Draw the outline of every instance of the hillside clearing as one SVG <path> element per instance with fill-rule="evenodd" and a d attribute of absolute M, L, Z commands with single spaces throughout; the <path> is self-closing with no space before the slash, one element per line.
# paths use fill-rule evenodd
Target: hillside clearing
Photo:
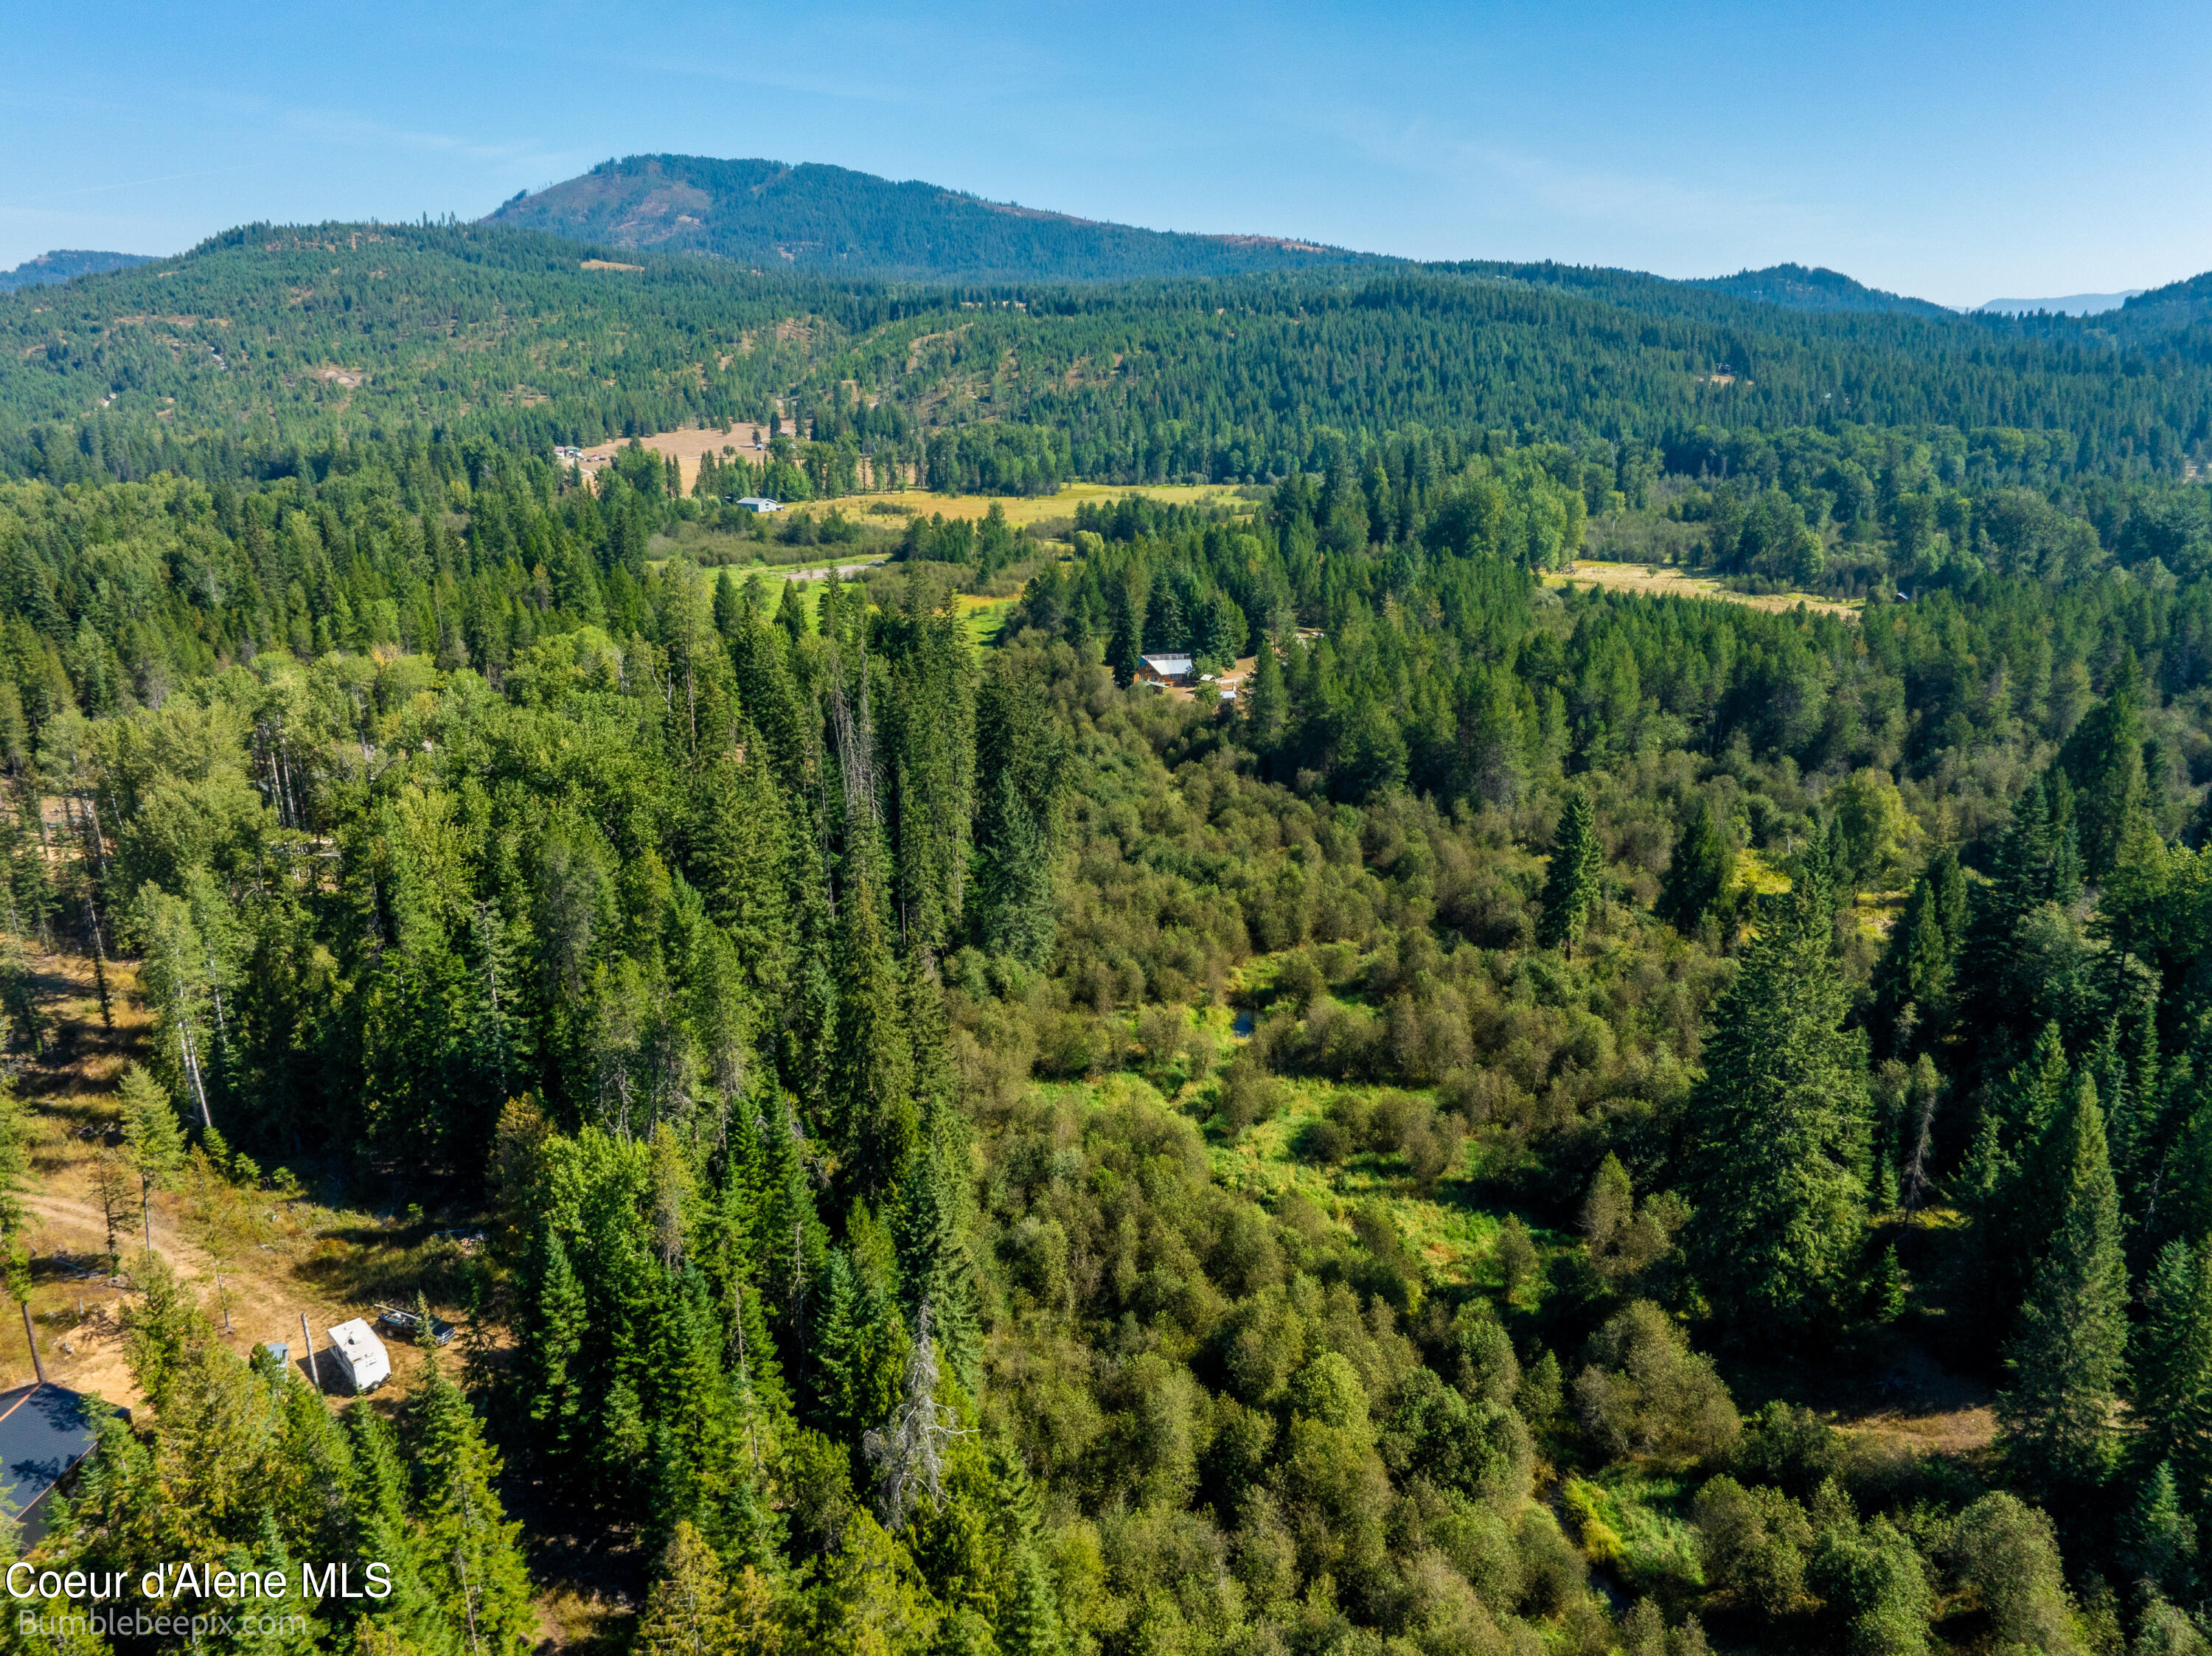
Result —
<path fill-rule="evenodd" d="M 1810 611 L 1856 620 L 1863 605 L 1860 600 L 1838 600 L 1807 593 L 1752 594 L 1732 591 L 1711 578 L 1689 575 L 1674 567 L 1577 559 L 1566 570 L 1543 577 L 1547 586 L 1591 585 L 1644 596 L 1717 599 L 1771 612 L 1786 612 L 1802 605 Z"/>
<path fill-rule="evenodd" d="M 918 489 L 853 494 L 824 503 L 848 512 L 873 512 L 879 507 L 891 507 L 900 515 L 943 515 L 948 519 L 982 519 L 995 503 L 1014 527 L 1072 517 L 1076 505 L 1115 500 L 1129 495 L 1139 495 L 1167 504 L 1237 504 L 1236 485 L 1168 485 L 1074 482 L 1063 485 L 1056 494 L 1015 496 L 945 494 Z"/>
<path fill-rule="evenodd" d="M 730 453 L 756 463 L 765 459 L 769 435 L 767 426 L 751 422 L 734 422 L 728 428 L 714 426 L 685 428 L 635 439 L 640 445 L 677 462 L 684 487 L 689 490 L 696 482 L 702 455 Z M 586 471 L 593 471 L 609 463 L 634 440 L 625 437 L 584 446 L 581 451 Z"/>
<path fill-rule="evenodd" d="M 88 961 L 71 953 L 33 957 L 41 1008 L 50 1027 L 45 1059 L 22 1062 L 14 1080 L 31 1120 L 33 1182 L 23 1198 L 33 1216 L 31 1306 L 49 1379 L 126 1405 L 140 1400 L 125 1362 L 120 1317 L 135 1294 L 130 1275 L 144 1247 L 135 1180 L 118 1216 L 118 1274 L 107 1271 L 107 1221 L 94 1176 L 106 1135 L 118 1119 L 114 1090 L 127 1064 L 152 1060 L 150 1025 L 136 996 L 136 968 L 124 961 L 111 964 L 115 1028 L 103 1028 Z M 440 1302 L 439 1283 L 462 1254 L 418 1209 L 399 1216 L 232 1185 L 197 1166 L 150 1203 L 155 1249 L 214 1314 L 225 1343 L 244 1356 L 258 1343 L 289 1344 L 300 1364 L 300 1316 L 306 1314 L 323 1351 L 326 1328 L 353 1317 L 376 1317 L 375 1301 L 406 1303 L 420 1290 Z M 0 1334 L 0 1387 L 31 1380 L 32 1361 L 19 1331 Z M 378 1394 L 380 1408 L 404 1397 L 420 1362 L 414 1349 L 392 1343 L 395 1381 Z"/>

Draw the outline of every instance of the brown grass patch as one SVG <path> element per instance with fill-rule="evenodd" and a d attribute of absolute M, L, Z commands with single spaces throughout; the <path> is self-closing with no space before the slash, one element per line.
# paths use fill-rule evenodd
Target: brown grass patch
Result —
<path fill-rule="evenodd" d="M 1857 600 L 1844 601 L 1802 593 L 1754 595 L 1730 591 L 1711 579 L 1687 575 L 1674 567 L 1576 560 L 1565 572 L 1544 576 L 1545 585 L 1558 586 L 1588 585 L 1645 596 L 1716 599 L 1773 612 L 1790 611 L 1802 604 L 1811 612 L 1856 619 L 1861 605 Z"/>
<path fill-rule="evenodd" d="M 766 458 L 769 433 L 766 425 L 738 422 L 726 432 L 718 427 L 690 428 L 637 438 L 641 445 L 677 462 L 684 488 L 688 491 L 696 482 L 702 456 L 710 452 L 720 456 L 726 446 L 756 465 Z M 586 464 L 601 465 L 628 447 L 630 439 L 625 437 L 586 446 L 582 451 Z"/>
<path fill-rule="evenodd" d="M 1017 527 L 1054 519 L 1070 519 L 1077 503 L 1115 500 L 1129 494 L 1140 494 L 1160 501 L 1183 504 L 1217 501 L 1235 505 L 1235 485 L 1114 485 L 1081 482 L 1065 484 L 1055 494 L 1007 497 L 943 494 L 919 489 L 858 494 L 817 504 L 839 506 L 848 513 L 866 513 L 872 505 L 881 501 L 896 507 L 901 513 L 980 520 L 994 503 L 1000 507 L 1009 522 Z"/>

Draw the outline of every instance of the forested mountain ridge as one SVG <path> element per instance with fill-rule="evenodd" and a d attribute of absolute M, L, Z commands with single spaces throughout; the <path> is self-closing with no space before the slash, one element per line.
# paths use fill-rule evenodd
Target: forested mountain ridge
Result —
<path fill-rule="evenodd" d="M 11 270 L 0 271 L 0 294 L 23 288 L 67 282 L 79 276 L 124 269 L 150 262 L 149 256 L 84 250 L 56 250 L 24 261 Z"/>
<path fill-rule="evenodd" d="M 123 474 L 144 476 L 211 441 L 230 455 L 242 443 L 259 451 L 460 425 L 518 444 L 751 413 L 806 372 L 810 325 L 864 328 L 898 309 L 872 295 L 751 276 L 726 265 L 653 259 L 650 268 L 588 268 L 593 250 L 530 231 L 356 226 L 256 227 L 226 233 L 185 255 L 55 293 L 33 290 L 0 302 L 0 325 L 16 345 L 0 378 L 14 464 L 34 466 L 62 422 L 77 447 L 112 451 Z"/>
<path fill-rule="evenodd" d="M 505 203 L 486 221 L 518 225 L 619 248 L 704 252 L 765 270 L 795 270 L 842 276 L 927 282 L 1032 282 L 1212 276 L 1387 260 L 1277 235 L 1163 233 L 998 203 L 916 180 L 900 183 L 833 166 L 663 155 L 611 159 L 580 177 Z"/>
<path fill-rule="evenodd" d="M 1733 276 L 1696 279 L 1686 284 L 1729 293 L 1741 297 L 1791 309 L 1892 312 L 1925 316 L 1950 315 L 1949 307 L 1865 286 L 1834 270 L 1785 264 L 1756 270 L 1747 269 Z"/>
<path fill-rule="evenodd" d="M 1977 313 L 2027 314 L 2040 311 L 2080 315 L 2104 313 L 2118 308 L 2143 290 L 2133 289 L 2113 293 L 2056 295 L 2041 298 L 1998 298 L 1975 307 Z"/>
<path fill-rule="evenodd" d="M 786 268 L 854 277 L 1002 283 L 1223 276 L 1329 264 L 1409 263 L 1279 236 L 1155 232 L 1000 203 L 921 181 L 899 183 L 832 166 L 661 155 L 610 160 L 582 175 L 506 202 L 483 221 L 516 224 L 599 245 L 630 249 L 707 252 L 763 269 Z M 1681 282 L 1610 270 L 1589 274 L 1716 291 L 1792 310 L 1892 312 L 1931 317 L 1954 314 L 1943 306 L 1870 288 L 1833 271 L 1787 264 Z M 1461 267 L 1505 274 L 1528 268 L 1477 260 Z"/>
<path fill-rule="evenodd" d="M 510 227 L 245 227 L 174 259 L 0 300 L 0 464 L 16 475 L 144 476 L 167 466 L 213 476 L 286 468 L 347 443 L 449 432 L 531 446 L 783 413 L 954 487 L 1038 487 L 1069 475 L 1120 481 L 1261 476 L 1325 466 L 1329 441 L 1365 442 L 1415 424 L 1474 444 L 1487 433 L 1686 450 L 1705 434 L 1855 425 L 1957 434 L 2027 476 L 2179 475 L 2212 439 L 2212 332 L 2197 322 L 2118 337 L 2098 318 L 1996 320 L 1790 310 L 1644 276 L 1548 265 L 1345 270 L 1148 283 L 961 289 L 755 275 L 726 261 L 592 248 Z"/>
<path fill-rule="evenodd" d="M 2129 296 L 2119 307 L 2117 317 L 2107 312 L 2101 319 L 2117 327 L 2172 327 L 2201 321 L 2212 312 L 2212 272 L 2197 276 Z"/>

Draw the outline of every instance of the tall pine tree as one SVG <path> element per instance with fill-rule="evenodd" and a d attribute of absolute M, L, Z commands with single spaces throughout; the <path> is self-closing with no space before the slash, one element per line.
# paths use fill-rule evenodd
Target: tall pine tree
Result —
<path fill-rule="evenodd" d="M 633 1648 L 638 1656 L 733 1656 L 748 1647 L 741 1640 L 729 1584 L 717 1555 L 689 1521 L 678 1521 L 660 1561 L 659 1574 L 649 1594 Z"/>
<path fill-rule="evenodd" d="M 1262 774 L 1271 773 L 1273 760 L 1284 738 L 1290 715 L 1288 693 L 1281 661 L 1273 638 L 1261 635 L 1253 670 L 1249 677 L 1243 697 L 1245 739 L 1259 760 Z"/>
<path fill-rule="evenodd" d="M 2031 1486 L 2054 1492 L 2095 1486 L 2110 1471 L 2118 1448 L 2118 1402 L 2126 1343 L 2128 1285 L 2122 1254 L 2118 1196 L 2107 1154 L 2102 1112 L 2086 1078 L 2069 1115 L 2063 1216 L 2036 1276 L 2006 1357 L 2010 1383 L 1996 1403 L 2006 1459 Z"/>
<path fill-rule="evenodd" d="M 996 658 L 984 676 L 976 709 L 977 776 L 981 779 L 975 835 L 980 864 L 973 929 L 983 947 L 1041 968 L 1050 955 L 1057 925 L 1051 873 L 1066 753 L 1042 681 Z"/>
<path fill-rule="evenodd" d="M 1734 852 L 1705 800 L 1700 796 L 1692 804 L 1690 816 L 1674 848 L 1662 887 L 1658 913 L 1685 936 L 1693 935 L 1703 919 L 1721 907 L 1733 883 Z"/>
<path fill-rule="evenodd" d="M 1690 1103 L 1687 1189 L 1695 1209 L 1687 1240 L 1698 1277 L 1723 1315 L 1749 1331 L 1802 1325 L 1838 1303 L 1858 1268 L 1868 1192 L 1870 1115 L 1863 1037 L 1843 1028 L 1850 998 L 1834 954 L 1832 922 L 1824 894 L 1802 885 L 1763 909 L 1735 978 L 1716 1009 L 1705 1049 L 1706 1073 Z"/>
<path fill-rule="evenodd" d="M 364 1616 L 367 1622 L 407 1648 L 441 1656 L 455 1656 L 465 1646 L 464 1639 L 426 1582 L 422 1538 L 407 1499 L 407 1475 L 389 1429 L 373 1409 L 354 1408 L 344 1417 L 351 1444 L 354 1474 L 349 1510 L 355 1532 L 351 1540 L 359 1558 L 384 1562 L 389 1567 L 390 1596 L 373 1603 Z"/>
<path fill-rule="evenodd" d="M 2078 840 L 2084 875 L 2092 881 L 2102 881 L 2115 870 L 2146 806 L 2147 791 L 2143 759 L 2145 685 L 2135 652 L 2124 649 L 2104 701 L 2083 718 L 2069 739 L 2059 761 L 2075 787 Z"/>
<path fill-rule="evenodd" d="M 891 790 L 890 833 L 895 852 L 895 905 L 902 938 L 936 949 L 944 947 L 960 922 L 970 859 L 975 788 L 977 689 L 965 627 L 948 601 L 945 607 L 927 613 L 882 618 L 879 627 L 890 670 L 886 747 Z"/>
<path fill-rule="evenodd" d="M 913 1058 L 904 1020 L 901 981 L 885 940 L 873 893 L 865 876 L 845 893 L 836 1048 L 831 1076 L 831 1119 L 840 1160 L 840 1183 L 848 1192 L 872 1200 L 895 1188 L 914 1152 L 920 1124 L 913 1095 Z"/>
<path fill-rule="evenodd" d="M 981 1356 L 973 1267 L 963 1236 L 967 1151 L 963 1120 L 954 1100 L 941 992 L 924 956 L 909 961 L 908 986 L 922 1115 L 921 1144 L 902 1184 L 897 1234 L 902 1295 L 910 1325 L 918 1327 L 921 1307 L 929 1305 L 941 1358 L 952 1376 L 972 1398 L 978 1382 Z"/>
<path fill-rule="evenodd" d="M 1936 855 L 1914 884 L 1874 975 L 1875 1012 L 1869 1024 L 1881 1051 L 1905 1057 L 1931 1048 L 1949 1028 L 1952 987 L 1963 916 L 1965 883 L 1954 850 L 1948 847 Z"/>
<path fill-rule="evenodd" d="M 2136 1332 L 2131 1367 L 2133 1411 L 2141 1427 L 2143 1459 L 2172 1463 L 2200 1501 L 2212 1487 L 2212 1237 L 2192 1245 L 2176 1240 L 2162 1248 L 2144 1284 L 2144 1319 Z"/>
<path fill-rule="evenodd" d="M 466 1656 L 518 1656 L 535 1642 L 535 1613 L 530 1604 L 531 1585 L 518 1542 L 521 1525 L 507 1520 L 495 1486 L 501 1465 L 465 1397 L 444 1373 L 434 1347 L 425 1342 L 422 1380 L 410 1404 L 410 1438 L 419 1489 L 417 1538 L 425 1579 Z"/>
<path fill-rule="evenodd" d="M 1595 834 L 1593 807 L 1585 788 L 1571 788 L 1555 836 L 1546 885 L 1541 897 L 1537 939 L 1540 945 L 1571 954 L 1601 893 L 1604 856 Z"/>

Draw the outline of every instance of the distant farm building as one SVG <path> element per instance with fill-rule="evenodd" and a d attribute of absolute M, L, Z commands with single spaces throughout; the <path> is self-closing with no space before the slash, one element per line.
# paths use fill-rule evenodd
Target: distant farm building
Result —
<path fill-rule="evenodd" d="M 367 1322 L 358 1318 L 326 1330 L 339 1372 L 356 1393 L 365 1392 L 390 1378 L 392 1371 L 387 1350 Z"/>
<path fill-rule="evenodd" d="M 734 503 L 738 507 L 760 514 L 774 513 L 782 509 L 779 502 L 770 498 L 756 496 L 740 498 Z"/>
<path fill-rule="evenodd" d="M 48 1498 L 96 1447 L 100 1425 L 108 1417 L 128 1413 L 81 1392 L 52 1384 L 40 1383 L 0 1392 L 0 1512 L 20 1525 L 17 1548 L 26 1551 L 44 1537 L 55 1505 Z"/>
<path fill-rule="evenodd" d="M 1191 682 L 1194 670 L 1194 658 L 1187 654 L 1155 654 L 1141 656 L 1135 676 L 1139 682 L 1164 685 L 1183 685 Z"/>

